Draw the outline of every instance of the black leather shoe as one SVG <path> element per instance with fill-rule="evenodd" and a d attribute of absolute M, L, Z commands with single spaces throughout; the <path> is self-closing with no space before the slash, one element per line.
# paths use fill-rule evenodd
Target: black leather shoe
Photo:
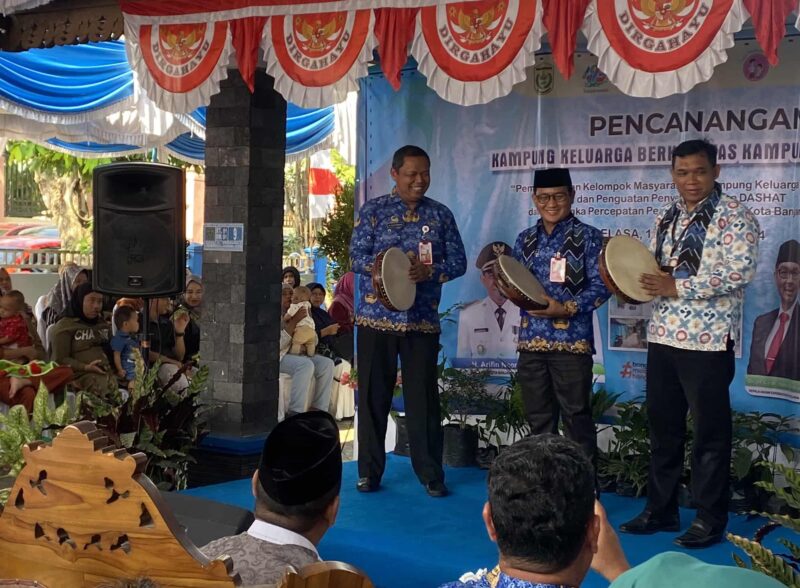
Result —
<path fill-rule="evenodd" d="M 429 482 L 425 485 L 426 491 L 429 496 L 434 497 L 443 497 L 448 496 L 449 492 L 443 481 L 435 480 L 436 481 Z"/>
<path fill-rule="evenodd" d="M 705 548 L 721 542 L 724 530 L 716 530 L 708 523 L 700 519 L 695 519 L 687 531 L 674 540 L 674 544 L 687 549 L 696 549 Z"/>
<path fill-rule="evenodd" d="M 356 486 L 358 491 L 366 493 L 371 492 L 378 490 L 380 483 L 376 480 L 372 478 L 366 477 L 361 477 L 358 481 Z"/>
<path fill-rule="evenodd" d="M 667 515 L 657 515 L 646 509 L 634 519 L 620 525 L 619 530 L 624 533 L 645 535 L 661 531 L 677 531 L 681 528 L 678 513 Z"/>

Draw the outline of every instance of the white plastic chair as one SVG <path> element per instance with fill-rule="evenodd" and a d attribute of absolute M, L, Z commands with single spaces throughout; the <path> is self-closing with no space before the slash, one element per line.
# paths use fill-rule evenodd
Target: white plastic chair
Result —
<path fill-rule="evenodd" d="M 37 332 L 44 348 L 47 349 L 46 334 L 46 328 L 42 319 L 43 314 L 47 297 L 47 295 L 42 295 L 37 300 L 33 309 L 33 313 L 36 321 Z"/>

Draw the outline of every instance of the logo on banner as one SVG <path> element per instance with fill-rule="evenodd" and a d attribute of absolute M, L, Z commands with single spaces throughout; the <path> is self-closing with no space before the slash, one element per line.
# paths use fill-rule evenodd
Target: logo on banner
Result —
<path fill-rule="evenodd" d="M 227 29 L 227 22 L 220 22 L 212 25 L 205 23 L 196 23 L 161 25 L 142 25 L 139 34 L 142 56 L 153 78 L 162 87 L 170 92 L 183 93 L 192 90 L 204 82 L 215 68 L 225 46 Z"/>
<path fill-rule="evenodd" d="M 543 62 L 538 64 L 534 68 L 534 86 L 537 93 L 541 95 L 546 94 L 552 91 L 554 86 L 554 69 L 552 63 L 548 62 Z"/>
<path fill-rule="evenodd" d="M 767 74 L 770 68 L 769 62 L 764 54 L 760 52 L 756 52 L 748 55 L 743 62 L 743 72 L 744 76 L 748 81 L 755 82 L 762 80 Z"/>
<path fill-rule="evenodd" d="M 478 81 L 488 79 L 500 73 L 511 63 L 521 49 L 535 21 L 536 2 L 529 0 L 481 0 L 469 2 L 458 2 L 445 5 L 425 7 L 421 11 L 422 32 L 431 54 L 439 67 L 452 77 L 464 81 Z"/>
<path fill-rule="evenodd" d="M 607 86 L 608 80 L 607 76 L 599 69 L 597 65 L 589 65 L 586 69 L 583 75 L 584 83 L 584 89 L 588 91 L 596 91 L 606 86 Z"/>
<path fill-rule="evenodd" d="M 278 60 L 284 70 L 292 79 L 306 86 L 325 86 L 335 83 L 347 73 L 355 62 L 369 34 L 370 10 L 359 11 L 307 14 L 290 17 L 276 16 L 271 18 L 272 43 Z"/>
<path fill-rule="evenodd" d="M 671 71 L 687 64 L 696 59 L 710 44 L 719 30 L 731 7 L 732 0 L 598 0 L 598 12 L 600 20 L 609 42 L 625 61 L 637 69 L 650 72 Z"/>

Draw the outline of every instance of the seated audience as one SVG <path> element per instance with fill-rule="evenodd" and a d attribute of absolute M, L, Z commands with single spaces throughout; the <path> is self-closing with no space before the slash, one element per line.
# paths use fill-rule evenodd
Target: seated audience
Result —
<path fill-rule="evenodd" d="M 26 305 L 23 294 L 16 290 L 11 290 L 0 297 L 0 346 L 11 349 L 15 349 L 32 345 L 32 339 L 29 332 L 28 323 L 24 315 Z"/>
<path fill-rule="evenodd" d="M 593 467 L 580 446 L 568 438 L 549 434 L 525 438 L 500 453 L 491 467 L 488 478 L 488 500 L 483 507 L 483 517 L 489 537 L 499 546 L 499 563 L 494 569 L 466 575 L 456 582 L 445 584 L 441 588 L 533 588 L 541 586 L 580 586 L 591 567 L 611 583 L 609 588 L 637 588 L 729 586 L 746 586 L 754 588 L 777 588 L 780 584 L 760 573 L 733 567 L 709 565 L 683 554 L 661 554 L 631 569 L 602 506 L 595 499 Z M 690 569 L 697 575 L 688 575 Z"/>
<path fill-rule="evenodd" d="M 51 289 L 46 297 L 45 304 L 41 319 L 44 324 L 45 331 L 49 326 L 54 324 L 63 317 L 67 316 L 70 309 L 71 297 L 77 286 L 90 282 L 88 271 L 71 262 L 61 267 L 59 271 L 59 280 Z"/>
<path fill-rule="evenodd" d="M 297 323 L 292 335 L 292 343 L 289 352 L 295 355 L 303 355 L 312 356 L 316 354 L 317 336 L 314 321 L 311 315 L 311 305 L 310 301 L 311 295 L 309 288 L 302 286 L 294 288 L 291 304 L 286 312 L 286 318 L 292 318 L 301 309 L 305 311 L 304 316 Z"/>
<path fill-rule="evenodd" d="M 352 364 L 354 356 L 354 284 L 355 273 L 347 272 L 338 281 L 334 289 L 334 297 L 327 311 L 331 318 L 336 321 L 340 328 L 337 334 L 336 347 L 338 354 Z"/>
<path fill-rule="evenodd" d="M 277 583 L 289 565 L 298 568 L 320 560 L 317 546 L 329 528 L 334 524 L 338 511 L 342 472 L 342 460 L 338 428 L 333 418 L 325 412 L 307 412 L 288 418 L 277 425 L 268 436 L 264 444 L 259 468 L 253 476 L 253 493 L 255 497 L 255 521 L 247 532 L 213 541 L 201 549 L 206 556 L 213 559 L 228 555 L 233 559 L 233 571 L 239 574 L 244 585 Z"/>
<path fill-rule="evenodd" d="M 32 412 L 33 402 L 40 383 L 42 381 L 51 393 L 58 393 L 73 377 L 73 372 L 69 367 L 46 364 L 38 360 L 44 360 L 46 355 L 42 344 L 37 332 L 36 321 L 28 304 L 23 304 L 24 308 L 22 314 L 25 320 L 31 344 L 14 348 L 0 348 L 0 402 L 10 406 L 19 404 L 25 406 L 28 412 Z M 5 294 L 14 291 L 10 275 L 5 268 L 0 268 L 0 293 Z M 19 365 L 24 366 L 24 375 L 19 375 Z"/>
<path fill-rule="evenodd" d="M 305 309 L 298 310 L 293 317 L 286 316 L 293 294 L 293 288 L 287 284 L 283 284 L 282 295 L 282 317 L 280 339 L 280 358 L 279 371 L 292 377 L 288 415 L 299 413 L 305 411 L 310 384 L 313 376 L 315 383 L 310 408 L 324 411 L 328 410 L 332 391 L 334 364 L 331 359 L 318 355 L 309 357 L 289 354 L 293 334 L 299 322 L 309 314 Z"/>
<path fill-rule="evenodd" d="M 110 325 L 102 319 L 103 294 L 93 291 L 91 283 L 83 283 L 78 286 L 70 297 L 70 311 L 68 315 L 57 322 L 51 334 L 51 359 L 59 364 L 69 366 L 76 375 L 75 383 L 78 389 L 89 391 L 103 398 L 118 390 L 116 377 L 111 367 L 107 353 L 110 337 Z"/>
<path fill-rule="evenodd" d="M 185 355 L 185 345 L 184 340 L 186 328 L 189 321 L 188 313 L 184 313 L 171 317 L 170 299 L 166 298 L 151 299 L 149 310 L 150 315 L 149 334 L 150 343 L 148 363 L 152 364 L 160 359 L 162 363 L 159 369 L 158 378 L 162 385 L 166 384 L 172 379 L 182 366 Z M 174 385 L 176 390 L 184 390 L 188 385 L 185 375 L 180 375 Z"/>
<path fill-rule="evenodd" d="M 353 343 L 352 332 L 349 336 L 339 334 L 340 326 L 323 307 L 326 291 L 320 283 L 311 283 L 307 285 L 311 291 L 311 313 L 319 340 L 317 352 L 336 361 L 340 358 L 352 363 L 353 357 Z"/>
<path fill-rule="evenodd" d="M 293 289 L 301 285 L 301 279 L 299 271 L 298 269 L 292 266 L 288 266 L 283 269 L 282 274 L 282 283 L 289 284 Z"/>
<path fill-rule="evenodd" d="M 139 320 L 138 313 L 132 308 L 128 306 L 118 306 L 114 314 L 113 320 L 117 330 L 111 340 L 111 347 L 113 354 L 115 370 L 118 378 L 123 381 L 128 389 L 132 389 L 136 376 L 136 358 L 140 353 L 139 344 L 136 338 L 139 330 Z"/>
<path fill-rule="evenodd" d="M 184 361 L 192 361 L 198 354 L 200 349 L 200 322 L 204 289 L 201 278 L 195 275 L 187 275 L 185 291 L 181 297 L 179 306 L 176 314 L 184 311 L 188 313 L 189 321 L 186 327 L 184 339 L 185 350 Z"/>

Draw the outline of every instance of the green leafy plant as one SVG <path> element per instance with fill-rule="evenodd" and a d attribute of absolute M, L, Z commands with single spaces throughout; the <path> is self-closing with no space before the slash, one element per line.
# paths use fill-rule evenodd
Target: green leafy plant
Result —
<path fill-rule="evenodd" d="M 479 429 L 480 439 L 488 445 L 499 450 L 502 446 L 513 443 L 529 434 L 530 430 L 525 414 L 521 386 L 516 371 L 510 370 L 508 380 L 496 395 L 488 399 L 488 410 L 485 420 L 480 423 Z"/>
<path fill-rule="evenodd" d="M 733 411 L 733 441 L 731 467 L 731 475 L 736 501 L 741 504 L 744 510 L 757 509 L 764 509 L 769 496 L 761 483 L 773 483 L 773 467 L 780 452 L 789 462 L 794 459 L 795 449 L 785 443 L 780 442 L 781 435 L 794 431 L 791 418 L 774 413 L 761 413 L 756 411 L 745 413 Z"/>
<path fill-rule="evenodd" d="M 778 474 L 784 477 L 788 485 L 784 488 L 776 486 L 775 482 L 759 481 L 755 484 L 784 500 L 793 511 L 794 515 L 781 515 L 770 513 L 758 513 L 771 521 L 758 530 L 753 539 L 748 539 L 730 533 L 726 534 L 729 541 L 744 551 L 748 557 L 748 562 L 737 554 L 733 554 L 733 559 L 739 567 L 750 568 L 774 578 L 789 587 L 800 588 L 800 545 L 786 538 L 778 539 L 778 543 L 787 549 L 788 553 L 778 554 L 763 545 L 764 538 L 773 531 L 782 527 L 800 533 L 800 491 L 800 472 L 788 466 L 769 462 L 760 462 L 761 466 L 770 470 L 773 478 Z"/>
<path fill-rule="evenodd" d="M 650 455 L 649 429 L 647 416 L 646 403 L 634 400 L 617 404 L 618 411 L 614 426 L 615 438 L 611 443 L 606 454 L 599 456 L 598 469 L 600 476 L 615 479 L 618 493 L 625 493 L 625 489 L 630 489 L 630 493 L 638 497 L 642 495 L 647 483 Z"/>
<path fill-rule="evenodd" d="M 189 451 L 196 447 L 207 428 L 206 415 L 213 406 L 205 403 L 200 397 L 207 387 L 208 366 L 201 366 L 193 375 L 188 387 L 180 392 L 172 387 L 189 368 L 189 364 L 184 365 L 169 381 L 162 385 L 158 382 L 157 376 L 160 362 L 145 370 L 141 359 L 137 359 L 135 384 L 125 400 L 102 398 L 87 392 L 83 393 L 84 401 L 81 408 L 84 417 L 95 421 L 115 445 L 131 450 L 145 453 L 148 458 L 146 473 L 160 489 L 181 489 L 186 487 L 189 462 L 195 462 Z"/>
<path fill-rule="evenodd" d="M 25 465 L 22 450 L 24 445 L 37 441 L 50 441 L 56 432 L 77 419 L 77 405 L 79 401 L 71 402 L 65 397 L 60 405 L 52 410 L 48 405 L 50 395 L 44 384 L 40 384 L 34 402 L 32 414 L 30 418 L 25 407 L 21 405 L 12 406 L 5 415 L 0 414 L 0 478 L 4 478 L 6 488 L 0 489 L 0 504 L 5 504 L 14 480 Z"/>
<path fill-rule="evenodd" d="M 460 369 L 445 366 L 440 373 L 440 401 L 442 418 L 452 424 L 457 424 L 462 430 L 470 427 L 477 428 L 477 425 L 469 425 L 469 417 L 475 414 L 486 414 L 486 385 L 491 374 L 488 370 Z"/>

